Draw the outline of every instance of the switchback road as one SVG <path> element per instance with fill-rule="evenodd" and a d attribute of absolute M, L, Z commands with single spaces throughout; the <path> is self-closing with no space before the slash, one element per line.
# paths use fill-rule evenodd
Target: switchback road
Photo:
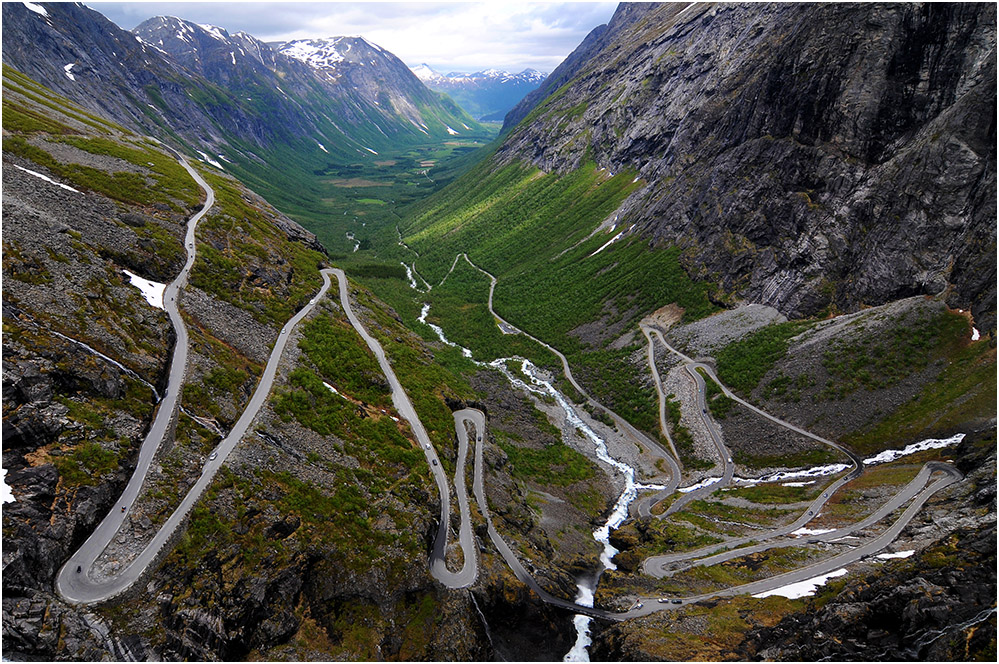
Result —
<path fill-rule="evenodd" d="M 450 523 L 450 492 L 446 476 L 431 441 L 410 400 L 390 364 L 380 343 L 369 334 L 351 307 L 346 277 L 342 269 L 334 268 L 327 270 L 338 278 L 341 304 L 350 322 L 375 356 L 382 371 L 389 383 L 394 407 L 409 424 L 430 465 L 430 469 L 438 488 L 441 503 L 440 522 L 431 558 L 431 573 L 439 582 L 450 588 L 466 587 L 473 583 L 477 575 L 477 561 L 464 482 L 464 467 L 467 448 L 459 449 L 458 466 L 456 470 L 456 487 L 461 515 L 458 541 L 462 551 L 464 560 L 461 570 L 455 573 L 448 570 L 445 561 Z"/>
<path fill-rule="evenodd" d="M 63 566 L 56 579 L 56 589 L 68 602 L 87 603 L 105 600 L 123 591 L 138 579 L 184 520 L 188 513 L 216 474 L 229 454 L 245 434 L 270 392 L 281 356 L 294 327 L 309 314 L 331 285 L 328 271 L 322 271 L 323 286 L 304 308 L 294 315 L 281 329 L 257 386 L 239 419 L 215 450 L 215 458 L 206 462 L 200 477 L 175 510 L 143 550 L 125 569 L 111 577 L 100 581 L 92 578 L 93 565 L 118 531 L 137 498 L 154 456 L 169 429 L 170 422 L 178 410 L 188 355 L 188 334 L 178 309 L 177 301 L 195 259 L 195 232 L 197 223 L 214 203 L 214 191 L 182 158 L 180 162 L 207 193 L 206 201 L 202 209 L 189 220 L 185 240 L 188 258 L 179 276 L 165 288 L 164 304 L 176 332 L 177 338 L 170 367 L 168 386 L 151 427 L 140 449 L 139 461 L 121 498 L 91 535 Z"/>

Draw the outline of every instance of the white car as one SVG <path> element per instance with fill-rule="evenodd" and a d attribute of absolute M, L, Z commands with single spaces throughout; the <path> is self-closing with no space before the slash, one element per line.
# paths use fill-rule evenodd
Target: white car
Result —
<path fill-rule="evenodd" d="M 209 456 L 208 459 L 209 461 L 213 461 L 218 457 L 217 452 L 213 451 Z"/>

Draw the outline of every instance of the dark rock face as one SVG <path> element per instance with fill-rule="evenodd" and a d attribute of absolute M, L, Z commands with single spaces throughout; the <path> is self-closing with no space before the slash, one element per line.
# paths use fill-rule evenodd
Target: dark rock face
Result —
<path fill-rule="evenodd" d="M 995 329 L 995 210 L 996 16 L 992 5 L 934 4 L 919 5 L 663 5 L 622 8 L 602 34 L 592 35 L 540 89 L 547 94 L 570 80 L 568 86 L 536 107 L 536 119 L 516 128 L 498 153 L 500 160 L 524 159 L 546 170 L 569 170 L 590 158 L 613 171 L 632 168 L 648 183 L 624 205 L 625 223 L 635 223 L 652 242 L 682 246 L 686 268 L 695 276 L 717 282 L 729 293 L 774 306 L 790 316 L 811 315 L 831 306 L 843 311 L 917 294 L 946 292 L 949 305 L 970 309 L 982 329 Z"/>
<path fill-rule="evenodd" d="M 815 613 L 796 614 L 785 619 L 775 627 L 750 635 L 750 640 L 765 659 L 812 661 L 821 659 L 882 661 L 893 660 L 943 661 L 976 659 L 983 653 L 995 648 L 995 611 L 996 530 L 994 526 L 983 530 L 956 532 L 922 555 L 914 566 L 900 566 L 898 570 L 870 576 L 846 589 Z M 937 557 L 953 557 L 940 565 Z"/>
<path fill-rule="evenodd" d="M 503 131 L 507 131 L 515 126 L 546 98 L 572 79 L 587 63 L 590 58 L 594 56 L 624 31 L 638 18 L 655 5 L 655 3 L 628 2 L 620 4 L 610 22 L 593 29 L 580 44 L 545 80 L 539 88 L 530 92 L 512 109 L 505 115 Z"/>

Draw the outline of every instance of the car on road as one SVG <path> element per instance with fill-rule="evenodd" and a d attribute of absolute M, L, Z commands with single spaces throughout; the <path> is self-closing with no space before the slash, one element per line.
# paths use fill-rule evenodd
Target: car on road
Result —
<path fill-rule="evenodd" d="M 438 462 L 437 459 L 433 459 L 432 462 L 432 463 L 434 466 L 438 466 Z"/>
<path fill-rule="evenodd" d="M 214 452 L 214 451 L 208 456 L 209 461 L 213 461 L 218 457 L 217 452 Z"/>
<path fill-rule="evenodd" d="M 808 513 L 809 516 L 811 516 L 815 513 L 811 510 L 809 510 Z"/>
<path fill-rule="evenodd" d="M 683 601 L 680 599 L 674 599 L 670 601 L 673 604 L 682 604 Z"/>

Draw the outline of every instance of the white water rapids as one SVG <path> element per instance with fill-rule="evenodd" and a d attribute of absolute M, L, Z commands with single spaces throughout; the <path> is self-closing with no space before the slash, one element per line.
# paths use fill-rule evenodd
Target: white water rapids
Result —
<path fill-rule="evenodd" d="M 424 303 L 418 320 L 432 329 L 443 344 L 460 349 L 463 356 L 470 359 L 478 365 L 491 367 L 499 371 L 516 387 L 535 394 L 547 395 L 555 399 L 566 415 L 567 421 L 593 443 L 597 458 L 623 474 L 625 486 L 606 522 L 592 534 L 594 539 L 604 544 L 600 559 L 604 569 L 591 578 L 577 582 L 578 591 L 574 602 L 583 606 L 593 606 L 595 588 L 601 573 L 607 569 L 617 569 L 611 558 L 619 551 L 609 543 L 609 533 L 627 518 L 629 505 L 637 496 L 639 489 L 662 490 L 663 486 L 642 484 L 635 481 L 635 469 L 611 456 L 603 439 L 579 417 L 572 404 L 547 380 L 543 378 L 537 367 L 525 358 L 501 358 L 485 363 L 474 360 L 471 351 L 453 342 L 446 337 L 441 327 L 426 321 L 431 305 Z M 591 642 L 589 629 L 592 618 L 578 613 L 574 618 L 577 635 L 576 643 L 562 661 L 589 661 L 587 648 Z M 507 362 L 520 362 L 522 374 L 530 380 L 531 385 L 514 375 L 507 366 Z"/>

